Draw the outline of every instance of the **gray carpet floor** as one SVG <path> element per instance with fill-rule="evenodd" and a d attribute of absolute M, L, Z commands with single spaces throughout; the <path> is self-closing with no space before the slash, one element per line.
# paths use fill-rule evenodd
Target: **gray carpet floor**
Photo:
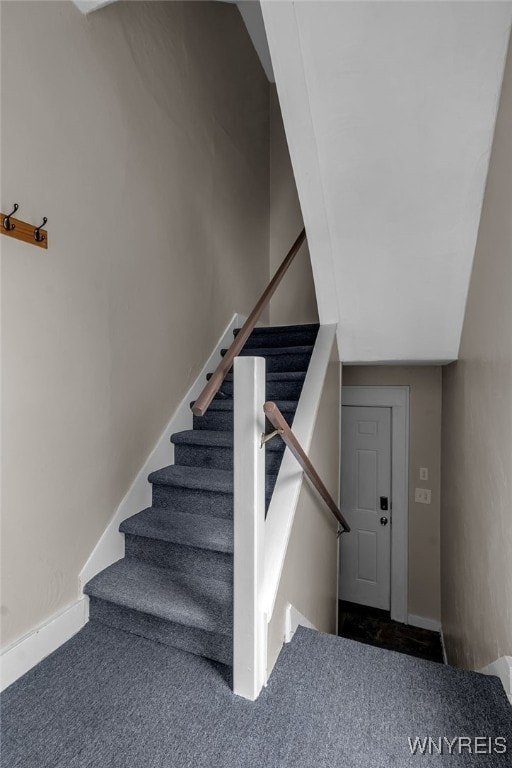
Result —
<path fill-rule="evenodd" d="M 91 621 L 77 636 L 5 691 L 2 697 L 2 768 L 280 768 L 323 767 L 380 768 L 431 765 L 512 767 L 512 709 L 497 678 L 462 672 L 449 667 L 300 628 L 280 656 L 267 687 L 255 704 L 234 696 L 230 690 L 228 667 Z M 510 752 L 500 755 L 410 755 L 408 737 L 506 737 Z"/>

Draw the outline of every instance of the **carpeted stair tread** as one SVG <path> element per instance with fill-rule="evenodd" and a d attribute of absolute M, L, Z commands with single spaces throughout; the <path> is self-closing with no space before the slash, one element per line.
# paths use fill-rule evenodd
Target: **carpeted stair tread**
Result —
<path fill-rule="evenodd" d="M 232 412 L 234 405 L 233 399 L 221 399 L 219 400 L 213 400 L 208 409 L 209 412 Z M 276 404 L 282 412 L 295 412 L 298 404 L 298 400 L 277 400 Z M 195 401 L 191 402 L 191 406 L 193 405 Z"/>
<path fill-rule="evenodd" d="M 233 449 L 233 432 L 227 431 L 203 430 L 185 430 L 171 435 L 171 442 L 176 445 L 190 445 L 206 447 L 216 447 Z M 266 443 L 265 447 L 267 451 L 279 451 L 283 446 L 282 441 L 274 440 Z"/>
<path fill-rule="evenodd" d="M 314 326 L 306 326 L 293 330 L 289 330 L 285 327 L 281 327 L 258 329 L 250 334 L 245 343 L 245 347 L 297 347 L 297 346 L 313 344 L 316 340 L 318 333 L 318 328 Z M 235 337 L 239 334 L 234 333 Z"/>
<path fill-rule="evenodd" d="M 175 465 L 170 465 L 150 474 L 148 479 L 150 483 L 193 490 L 202 490 L 229 494 L 233 494 L 233 472 L 229 470 L 213 469 L 201 467 L 194 467 Z M 266 480 L 267 486 L 274 480 L 275 476 L 267 475 Z"/>
<path fill-rule="evenodd" d="M 119 529 L 123 533 L 173 543 L 196 548 L 228 553 L 233 553 L 233 524 L 231 520 L 218 517 L 175 512 L 171 515 L 167 510 L 151 507 L 136 514 L 122 522 Z"/>
<path fill-rule="evenodd" d="M 233 473 L 228 470 L 212 469 L 200 467 L 185 467 L 177 465 L 170 465 L 153 472 L 149 475 L 148 479 L 150 483 L 184 488 L 196 490 L 202 490 L 223 493 L 233 493 Z"/>
<path fill-rule="evenodd" d="M 252 330 L 251 334 L 257 335 L 259 334 L 272 336 L 273 335 L 278 335 L 284 333 L 291 334 L 311 331 L 312 332 L 318 332 L 320 326 L 317 322 L 312 324 L 302 324 L 278 326 L 257 326 Z M 234 337 L 238 335 L 241 329 L 242 328 L 236 328 L 233 332 Z"/>
<path fill-rule="evenodd" d="M 177 573 L 142 562 L 132 558 L 125 558 L 118 561 L 94 577 L 85 587 L 85 593 L 95 598 L 179 624 L 228 636 L 232 635 L 232 585 L 206 576 Z"/>
<path fill-rule="evenodd" d="M 307 371 L 286 371 L 266 372 L 266 382 L 287 381 L 300 381 L 305 379 Z M 233 374 L 231 372 L 225 375 L 225 381 L 233 381 Z M 208 373 L 206 377 L 208 381 L 213 373 Z"/>
<path fill-rule="evenodd" d="M 302 346 L 286 347 L 256 347 L 254 348 L 245 346 L 239 353 L 240 356 L 272 357 L 277 356 L 292 356 L 311 355 L 313 350 L 313 345 L 300 345 Z M 227 353 L 228 349 L 221 349 L 221 355 L 223 356 Z"/>

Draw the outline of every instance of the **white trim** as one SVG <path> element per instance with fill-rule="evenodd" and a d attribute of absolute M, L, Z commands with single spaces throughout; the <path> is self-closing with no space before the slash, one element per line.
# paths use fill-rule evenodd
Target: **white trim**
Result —
<path fill-rule="evenodd" d="M 265 543 L 263 583 L 261 593 L 261 607 L 270 622 L 274 608 L 303 478 L 303 471 L 290 451 L 285 451 L 268 511 L 265 523 Z M 328 365 L 336 335 L 336 325 L 322 325 L 319 330 L 293 422 L 293 430 L 304 451 L 308 453 L 312 438 Z"/>
<path fill-rule="evenodd" d="M 440 631 L 440 635 L 442 650 L 443 660 L 445 665 L 449 665 L 448 659 L 445 641 L 444 634 L 442 626 L 441 627 Z"/>
<path fill-rule="evenodd" d="M 343 361 L 343 366 L 345 367 L 367 366 L 370 364 L 373 366 L 391 366 L 395 367 L 400 366 L 444 366 L 456 361 L 457 358 L 450 357 L 452 358 L 437 358 L 433 359 L 429 358 L 403 359 L 399 359 L 393 358 L 381 360 L 373 360 L 369 361 L 368 359 L 358 360 Z"/>
<path fill-rule="evenodd" d="M 285 609 L 285 634 L 284 639 L 285 643 L 289 643 L 292 639 L 298 627 L 303 626 L 313 630 L 318 631 L 316 627 L 293 606 L 292 604 L 288 603 Z"/>
<path fill-rule="evenodd" d="M 408 475 L 409 453 L 409 386 L 342 386 L 342 405 L 360 406 L 391 407 L 392 411 L 392 512 L 391 543 L 391 619 L 403 623 L 407 623 L 408 553 Z"/>
<path fill-rule="evenodd" d="M 266 680 L 266 624 L 259 600 L 263 571 L 265 508 L 265 451 L 260 448 L 261 435 L 265 432 L 265 419 L 262 406 L 265 400 L 266 364 L 264 358 L 239 356 L 234 361 L 234 568 L 233 633 L 233 693 L 253 701 L 257 698 Z"/>
<path fill-rule="evenodd" d="M 336 552 L 337 552 L 336 573 L 336 594 L 338 599 L 340 592 L 340 545 L 338 544 Z M 342 408 L 339 406 L 338 429 L 338 457 L 341 457 L 342 422 Z M 338 381 L 338 391 L 342 392 L 342 385 L 343 367 L 341 363 L 339 364 Z M 340 601 L 336 598 L 336 613 L 335 624 L 336 630 L 339 626 L 339 607 Z M 341 510 L 341 483 L 338 483 L 337 505 Z"/>
<path fill-rule="evenodd" d="M 125 555 L 125 537 L 118 529 L 122 521 L 151 505 L 151 487 L 146 478 L 151 472 L 173 463 L 174 457 L 174 447 L 170 441 L 171 433 L 191 429 L 193 423 L 190 402 L 196 399 L 204 386 L 206 374 L 215 369 L 221 359 L 220 349 L 230 345 L 233 339 L 233 330 L 244 322 L 245 316 L 235 313 L 220 337 L 213 351 L 193 384 L 188 390 L 129 489 L 84 566 L 79 576 L 81 589 L 95 575 Z"/>
<path fill-rule="evenodd" d="M 236 4 L 244 22 L 256 52 L 269 82 L 274 83 L 275 79 L 272 64 L 260 3 L 253 0 L 242 0 Z M 228 1 L 233 2 L 233 0 Z"/>
<path fill-rule="evenodd" d="M 510 703 L 512 704 L 512 656 L 502 656 L 479 671 L 483 674 L 497 676 L 501 681 Z"/>
<path fill-rule="evenodd" d="M 79 10 L 82 14 L 86 15 L 107 5 L 111 4 L 117 0 L 73 0 L 74 3 Z"/>
<path fill-rule="evenodd" d="M 87 623 L 89 615 L 89 598 L 84 596 L 53 617 L 23 638 L 2 651 L 0 662 L 1 690 L 5 689 L 73 636 Z"/>
<path fill-rule="evenodd" d="M 412 614 L 408 614 L 408 619 L 406 623 L 412 626 L 435 632 L 441 633 L 441 625 L 439 621 L 427 617 L 423 617 L 419 615 Z"/>

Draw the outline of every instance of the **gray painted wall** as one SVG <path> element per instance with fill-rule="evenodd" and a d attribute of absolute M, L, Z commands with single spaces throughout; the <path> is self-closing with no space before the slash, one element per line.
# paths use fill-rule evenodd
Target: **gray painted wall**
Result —
<path fill-rule="evenodd" d="M 512 253 L 512 53 L 509 49 L 471 280 L 458 362 L 443 371 L 442 578 L 442 618 L 449 662 L 465 667 L 477 669 L 504 655 L 512 655 Z"/>
<path fill-rule="evenodd" d="M 44 252 L 3 236 L 2 242 L 3 467 L 2 642 L 7 645 L 77 599 L 80 571 L 135 476 L 235 310 L 247 313 L 269 280 L 269 86 L 237 8 L 223 3 L 116 3 L 85 18 L 71 2 L 2 2 L 2 210 L 19 201 L 19 217 L 31 222 L 48 216 L 49 250 Z"/>

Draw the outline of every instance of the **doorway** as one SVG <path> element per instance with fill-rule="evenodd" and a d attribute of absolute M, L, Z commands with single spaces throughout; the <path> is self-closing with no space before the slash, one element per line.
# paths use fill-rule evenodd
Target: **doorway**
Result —
<path fill-rule="evenodd" d="M 340 551 L 340 599 L 352 603 L 390 611 L 391 581 L 391 518 L 392 512 L 391 489 L 391 409 L 387 407 L 355 406 L 343 405 L 342 410 L 341 467 L 342 509 L 352 531 L 341 538 Z"/>
<path fill-rule="evenodd" d="M 342 391 L 341 463 L 341 508 L 352 528 L 351 533 L 344 533 L 340 538 L 339 598 L 343 600 L 387 611 L 395 621 L 407 623 L 407 599 L 408 437 L 409 387 L 343 386 Z"/>

